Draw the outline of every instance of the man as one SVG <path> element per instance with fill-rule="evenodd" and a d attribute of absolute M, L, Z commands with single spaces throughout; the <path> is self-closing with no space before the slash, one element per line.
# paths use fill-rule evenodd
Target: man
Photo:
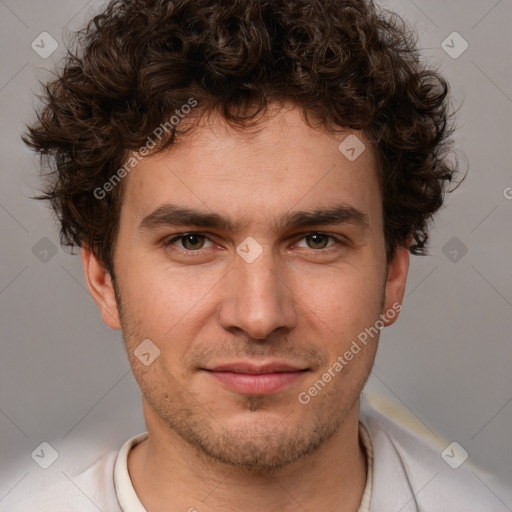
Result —
<path fill-rule="evenodd" d="M 56 79 L 47 86 L 43 109 L 23 140 L 48 159 L 53 172 L 42 197 L 51 201 L 60 219 L 63 242 L 81 247 L 86 282 L 107 326 L 122 330 L 131 367 L 141 390 L 147 430 L 73 477 L 76 488 L 56 486 L 20 505 L 24 510 L 221 511 L 498 511 L 500 503 L 465 465 L 454 471 L 441 460 L 439 448 L 371 408 L 360 410 L 360 396 L 374 362 L 380 329 L 395 322 L 401 309 L 410 254 L 425 254 L 429 221 L 442 204 L 446 184 L 454 178 L 456 170 L 449 160 L 448 87 L 442 77 L 422 64 L 408 31 L 399 19 L 362 0 L 316 0 L 285 2 L 198 0 L 115 0 L 81 32 L 76 53 L 70 55 Z"/>

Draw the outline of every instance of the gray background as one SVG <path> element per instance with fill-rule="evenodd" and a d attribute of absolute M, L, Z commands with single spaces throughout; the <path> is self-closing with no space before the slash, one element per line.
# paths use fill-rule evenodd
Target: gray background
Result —
<path fill-rule="evenodd" d="M 449 80 L 459 110 L 457 143 L 462 165 L 470 167 L 467 179 L 450 198 L 435 222 L 429 257 L 412 257 L 404 307 L 398 323 L 383 332 L 375 366 L 366 393 L 381 393 L 406 409 L 449 442 L 458 441 L 468 452 L 472 460 L 498 478 L 483 481 L 508 509 L 512 509 L 512 351 L 510 342 L 512 305 L 511 252 L 512 175 L 510 166 L 512 95 L 511 0 L 396 0 L 381 3 L 402 14 L 417 29 L 424 54 L 434 66 L 439 66 Z M 24 123 L 32 121 L 39 78 L 43 80 L 63 51 L 63 39 L 103 4 L 99 1 L 71 0 L 0 0 L 0 51 L 1 157 L 0 220 L 2 231 L 2 254 L 0 272 L 1 340 L 0 377 L 0 508 L 16 495 L 25 494 L 35 480 L 62 470 L 73 456 L 76 443 L 89 447 L 79 455 L 85 462 L 92 461 L 105 450 L 119 447 L 125 439 L 145 430 L 140 407 L 140 395 L 130 371 L 120 334 L 104 326 L 93 302 L 85 288 L 79 256 L 70 256 L 59 245 L 57 228 L 46 205 L 28 198 L 38 187 L 37 161 L 19 140 Z M 30 456 L 42 441 L 48 441 L 61 456 L 48 470 L 41 469 Z M 60 44 L 56 52 L 44 60 L 30 45 L 45 30 Z M 464 54 L 452 59 L 441 44 L 455 30 L 470 44 Z M 447 41 L 454 51 L 460 49 L 461 40 Z"/>

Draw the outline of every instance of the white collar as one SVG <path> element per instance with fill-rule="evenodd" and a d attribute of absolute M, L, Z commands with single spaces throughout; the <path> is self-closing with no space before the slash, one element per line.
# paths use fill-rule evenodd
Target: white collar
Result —
<path fill-rule="evenodd" d="M 148 438 L 148 433 L 146 432 L 133 437 L 124 443 L 117 455 L 114 467 L 114 486 L 118 502 L 123 512 L 147 512 L 141 503 L 135 491 L 129 475 L 127 461 L 129 452 L 134 446 Z M 359 422 L 359 435 L 365 449 L 367 460 L 367 474 L 366 483 L 361 503 L 358 512 L 370 512 L 370 505 L 372 496 L 373 466 L 373 448 L 370 436 L 363 424 Z"/>

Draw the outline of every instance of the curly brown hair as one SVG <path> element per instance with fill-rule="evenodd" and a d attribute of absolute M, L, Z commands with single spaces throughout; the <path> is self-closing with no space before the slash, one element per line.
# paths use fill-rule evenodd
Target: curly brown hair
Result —
<path fill-rule="evenodd" d="M 138 150 L 159 125 L 165 122 L 193 97 L 198 103 L 198 113 L 219 112 L 232 126 L 243 128 L 255 125 L 271 103 L 290 102 L 301 109 L 308 126 L 322 126 L 333 132 L 346 128 L 363 131 L 372 146 L 378 162 L 388 263 L 398 245 L 410 244 L 412 254 L 426 254 L 429 221 L 443 203 L 446 184 L 453 179 L 458 167 L 450 155 L 452 130 L 448 85 L 436 70 L 426 67 L 418 49 L 416 38 L 400 17 L 365 0 L 112 0 L 103 12 L 93 18 L 83 30 L 77 32 L 61 68 L 50 82 L 43 84 L 43 106 L 22 140 L 42 156 L 48 170 L 45 188 L 38 198 L 49 200 L 61 224 L 61 244 L 70 246 L 87 244 L 111 271 L 123 187 L 114 187 L 101 199 L 93 192 L 104 185 L 122 167 L 131 151 Z M 165 150 L 194 127 L 194 122 L 184 129 L 178 124 L 165 133 L 155 151 Z"/>

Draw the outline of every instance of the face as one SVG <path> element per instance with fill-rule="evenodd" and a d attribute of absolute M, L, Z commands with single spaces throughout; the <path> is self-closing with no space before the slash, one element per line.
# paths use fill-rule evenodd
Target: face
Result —
<path fill-rule="evenodd" d="M 162 425 L 210 458 L 242 467 L 268 469 L 281 467 L 312 451 L 334 435 L 356 405 L 374 359 L 379 335 L 367 336 L 366 344 L 361 343 L 361 333 L 376 324 L 387 310 L 394 309 L 393 319 L 383 320 L 384 326 L 396 320 L 396 304 L 401 302 L 407 270 L 408 251 L 399 248 L 390 266 L 386 266 L 381 200 L 373 152 L 361 133 L 353 132 L 367 147 L 354 162 L 345 157 L 337 147 L 350 132 L 337 136 L 307 127 L 297 109 L 291 108 L 266 119 L 257 132 L 236 131 L 213 115 L 180 143 L 164 153 L 146 158 L 125 178 L 118 237 L 114 255 L 117 301 L 113 300 L 108 274 L 98 287 L 101 266 L 89 252 L 84 257 L 86 274 L 107 325 L 122 329 L 131 366 L 143 394 L 147 427 Z"/>

